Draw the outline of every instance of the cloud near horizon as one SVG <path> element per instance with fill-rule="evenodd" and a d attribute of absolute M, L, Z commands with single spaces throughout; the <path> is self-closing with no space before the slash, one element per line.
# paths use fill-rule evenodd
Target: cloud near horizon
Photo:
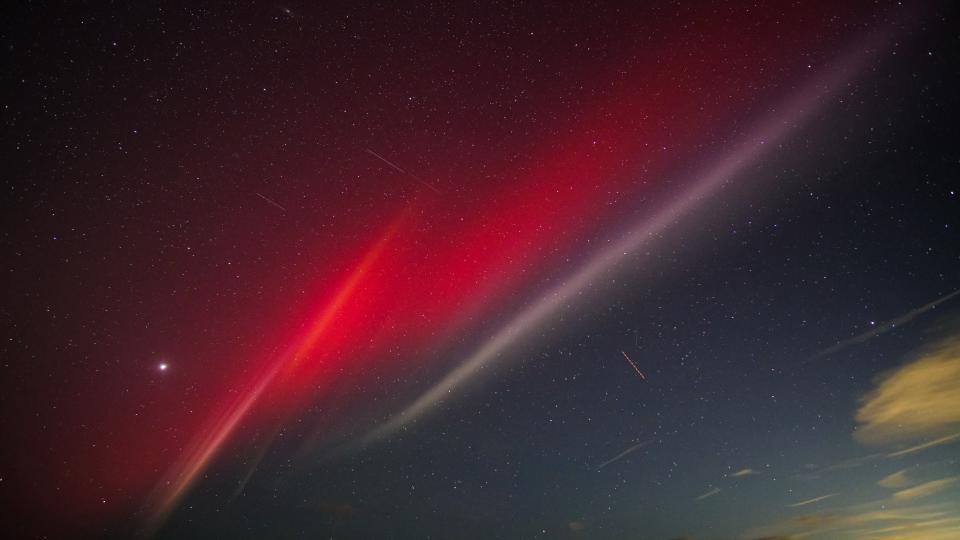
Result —
<path fill-rule="evenodd" d="M 960 475 L 931 481 L 912 487 L 898 491 L 893 494 L 893 498 L 898 501 L 910 500 L 924 497 L 938 493 L 947 489 L 956 484 L 960 479 Z"/>
<path fill-rule="evenodd" d="M 960 339 L 955 337 L 944 341 L 917 359 L 879 378 L 876 387 L 861 400 L 861 405 L 856 415 L 859 426 L 854 435 L 859 442 L 874 445 L 914 441 L 927 437 L 940 436 L 960 428 Z"/>
<path fill-rule="evenodd" d="M 879 486 L 889 489 L 897 489 L 904 488 L 910 485 L 911 482 L 907 476 L 907 469 L 904 469 L 888 475 L 881 479 L 878 483 Z"/>

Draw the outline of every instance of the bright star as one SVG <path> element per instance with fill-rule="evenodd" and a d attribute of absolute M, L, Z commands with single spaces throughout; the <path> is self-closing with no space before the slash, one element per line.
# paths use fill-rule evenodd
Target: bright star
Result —
<path fill-rule="evenodd" d="M 162 371 L 166 371 L 168 367 L 168 364 L 164 363 L 160 363 L 158 367 L 159 370 Z"/>

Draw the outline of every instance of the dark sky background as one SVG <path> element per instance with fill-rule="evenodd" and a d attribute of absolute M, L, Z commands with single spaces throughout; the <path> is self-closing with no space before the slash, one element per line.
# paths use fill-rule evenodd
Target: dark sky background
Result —
<path fill-rule="evenodd" d="M 2 340 L 0 344 L 0 496 L 9 537 L 304 538 L 698 538 L 953 539 L 960 537 L 960 167 L 960 28 L 954 3 L 812 2 L 747 5 L 740 2 L 515 4 L 494 2 L 409 4 L 21 4 L 3 9 Z"/>

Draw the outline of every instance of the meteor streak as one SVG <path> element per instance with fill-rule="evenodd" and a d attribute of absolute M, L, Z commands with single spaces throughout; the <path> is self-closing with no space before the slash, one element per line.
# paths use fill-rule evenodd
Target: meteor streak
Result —
<path fill-rule="evenodd" d="M 256 193 L 256 195 L 268 203 L 277 208 L 285 212 L 287 211 L 287 209 L 281 205 L 270 198 L 263 195 L 259 193 Z"/>
<path fill-rule="evenodd" d="M 714 488 L 709 491 L 695 498 L 695 500 L 699 501 L 716 495 L 720 493 L 721 492 L 720 488 Z"/>
<path fill-rule="evenodd" d="M 409 176 L 430 189 L 439 194 L 443 194 L 436 187 L 415 175 L 405 170 L 376 152 L 366 147 L 365 151 L 376 158 L 388 165 L 388 166 L 401 173 Z"/>
<path fill-rule="evenodd" d="M 839 494 L 837 493 L 829 494 L 794 503 L 786 506 L 792 508 L 799 507 L 809 505 L 824 500 L 831 498 Z"/>
<path fill-rule="evenodd" d="M 634 445 L 628 448 L 619 454 L 612 458 L 604 462 L 597 467 L 597 471 L 598 471 L 611 464 L 623 458 L 633 452 L 649 444 L 652 440 L 647 440 Z"/>
<path fill-rule="evenodd" d="M 645 381 L 647 380 L 645 376 L 639 369 L 637 366 L 629 357 L 624 351 L 620 351 L 626 360 L 630 365 L 636 372 L 641 379 Z"/>

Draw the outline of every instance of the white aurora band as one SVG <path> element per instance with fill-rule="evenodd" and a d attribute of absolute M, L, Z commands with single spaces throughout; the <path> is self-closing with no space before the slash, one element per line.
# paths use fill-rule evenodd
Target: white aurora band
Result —
<path fill-rule="evenodd" d="M 774 152 L 778 146 L 815 114 L 825 108 L 830 97 L 857 78 L 870 61 L 875 59 L 892 37 L 892 31 L 878 32 L 850 49 L 809 83 L 794 92 L 756 125 L 754 129 L 729 151 L 705 167 L 679 196 L 651 214 L 639 220 L 619 239 L 593 255 L 574 273 L 523 309 L 447 375 L 399 413 L 363 436 L 361 445 L 369 444 L 406 429 L 410 424 L 436 408 L 440 403 L 493 365 L 508 358 L 505 352 L 522 338 L 543 327 L 562 308 L 583 302 L 592 296 L 590 286 L 618 271 L 618 264 L 625 259 L 637 256 L 639 250 L 648 246 L 683 218 L 716 198 L 720 190 L 748 168 Z"/>

